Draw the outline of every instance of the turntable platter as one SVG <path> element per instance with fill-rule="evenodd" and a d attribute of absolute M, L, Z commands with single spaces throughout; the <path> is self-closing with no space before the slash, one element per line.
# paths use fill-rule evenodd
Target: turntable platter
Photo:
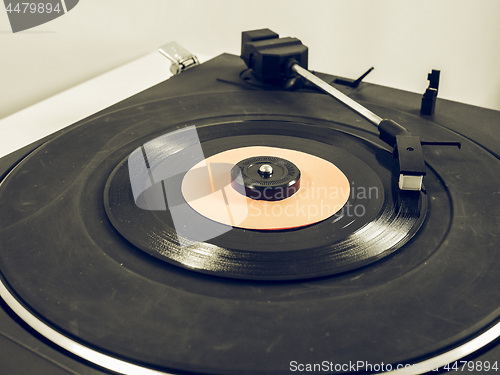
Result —
<path fill-rule="evenodd" d="M 88 349 L 131 364 L 168 373 L 190 372 L 218 374 L 289 374 L 291 364 L 320 363 L 325 360 L 341 364 L 359 361 L 374 364 L 412 363 L 428 360 L 450 351 L 495 326 L 499 316 L 500 280 L 500 254 L 497 250 L 498 190 L 500 183 L 500 164 L 494 155 L 476 143 L 449 130 L 406 113 L 376 105 L 377 112 L 399 120 L 416 132 L 423 126 L 429 139 L 460 138 L 462 149 L 428 148 L 425 153 L 428 171 L 424 191 L 415 199 L 407 199 L 397 190 L 393 172 L 394 159 L 370 128 L 344 107 L 317 93 L 261 91 L 234 89 L 227 93 L 191 95 L 129 105 L 86 121 L 39 147 L 12 170 L 0 184 L 0 271 L 5 288 L 38 322 L 34 329 L 44 325 Z M 117 203 L 132 200 L 129 188 L 115 188 L 130 177 L 124 163 L 133 151 L 161 135 L 195 125 L 206 157 L 232 148 L 254 146 L 284 147 L 328 159 L 331 155 L 350 181 L 360 182 L 357 186 L 377 186 L 384 192 L 376 199 L 365 199 L 366 215 L 349 225 L 328 220 L 296 229 L 280 231 L 254 231 L 237 228 L 205 242 L 203 249 L 235 249 L 258 256 L 266 252 L 274 257 L 295 252 L 302 272 L 288 280 L 272 281 L 266 275 L 258 280 L 248 280 L 230 272 L 244 270 L 239 257 L 228 275 L 219 269 L 200 272 L 199 266 L 163 256 L 176 240 L 167 214 Z M 321 249 L 330 249 L 338 240 L 355 251 L 337 262 L 326 262 Z M 194 226 L 207 219 L 193 211 Z M 269 271 L 269 263 L 263 263 L 262 272 Z M 222 66 L 232 57 L 221 57 Z M 319 258 L 305 258 L 307 252 Z M 383 230 L 392 235 L 378 236 Z M 287 262 L 286 276 L 292 271 Z M 341 264 L 332 272 L 332 264 Z"/>

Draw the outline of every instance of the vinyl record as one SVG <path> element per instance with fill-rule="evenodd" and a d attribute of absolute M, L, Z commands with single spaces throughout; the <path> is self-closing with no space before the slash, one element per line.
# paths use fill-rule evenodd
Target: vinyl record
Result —
<path fill-rule="evenodd" d="M 152 194 L 150 205 L 156 204 L 166 195 L 168 202 L 160 202 L 159 209 L 144 210 L 144 204 L 139 207 L 131 190 L 131 158 L 126 158 L 113 172 L 106 186 L 104 200 L 108 216 L 116 229 L 133 244 L 149 253 L 167 261 L 202 272 L 211 273 L 221 276 L 252 279 L 294 279 L 315 277 L 338 273 L 365 265 L 391 253 L 410 239 L 425 218 L 426 194 L 399 191 L 392 171 L 398 167 L 390 153 L 366 141 L 332 129 L 320 143 L 310 135 L 321 137 L 321 129 L 316 135 L 310 125 L 295 121 L 246 120 L 239 123 L 237 128 L 227 129 L 221 138 L 206 140 L 215 127 L 223 129 L 225 124 L 216 122 L 197 130 L 201 146 L 207 157 L 243 147 L 262 145 L 271 148 L 288 147 L 336 164 L 350 182 L 350 196 L 341 209 L 312 227 L 270 233 L 266 230 L 245 230 L 211 221 L 184 202 L 181 189 L 184 174 L 177 174 L 178 167 L 193 154 L 193 144 L 180 146 L 179 138 L 192 130 L 179 131 L 156 138 L 143 147 L 153 149 L 147 155 L 149 166 L 141 175 L 134 169 L 134 179 L 149 179 L 149 174 L 170 175 L 169 179 L 161 179 L 144 191 Z M 187 171 L 197 163 L 196 158 L 180 169 Z M 176 170 L 170 173 L 164 170 L 165 166 L 175 166 Z M 260 136 L 265 128 L 267 132 L 266 137 Z M 303 209 L 315 208 L 312 203 Z M 253 135 L 241 133 L 252 130 Z M 176 148 L 167 147 L 175 142 Z"/>

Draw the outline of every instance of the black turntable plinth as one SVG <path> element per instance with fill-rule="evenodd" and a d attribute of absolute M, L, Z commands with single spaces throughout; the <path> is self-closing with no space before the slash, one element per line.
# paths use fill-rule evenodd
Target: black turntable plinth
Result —
<path fill-rule="evenodd" d="M 500 169 L 500 112 L 439 99 L 433 115 L 420 115 L 422 95 L 362 82 L 356 88 L 333 83 L 336 77 L 316 74 L 384 119 L 392 119 L 421 140 L 426 172 L 421 189 L 405 190 L 398 184 L 401 168 L 397 150 L 379 137 L 379 131 L 368 121 L 307 83 L 289 89 L 253 76 L 241 57 L 225 54 L 197 66 L 0 160 L 0 263 L 2 308 L 0 312 L 0 360 L 5 373 L 90 374 L 113 373 L 162 374 L 192 374 L 385 373 L 418 374 L 437 369 L 499 373 L 500 297 L 500 242 L 498 238 Z M 203 163 L 217 157 L 231 165 L 227 152 L 250 155 L 255 148 L 269 152 L 266 160 L 251 171 L 264 187 L 278 169 L 275 158 L 285 159 L 282 184 L 296 184 L 300 175 L 300 185 L 282 200 L 251 200 L 247 216 L 256 210 L 269 208 L 270 221 L 260 212 L 260 229 L 240 219 L 230 203 L 237 175 L 217 188 L 215 161 L 207 167 Z M 329 214 L 289 223 L 284 202 L 292 202 L 304 213 L 303 198 L 318 179 L 307 157 L 320 159 L 340 172 L 334 187 L 347 186 L 345 200 Z M 183 179 L 190 170 L 210 178 L 214 202 L 221 198 L 230 214 L 230 224 L 201 212 L 187 197 Z M 439 142 L 460 142 L 460 149 Z"/>

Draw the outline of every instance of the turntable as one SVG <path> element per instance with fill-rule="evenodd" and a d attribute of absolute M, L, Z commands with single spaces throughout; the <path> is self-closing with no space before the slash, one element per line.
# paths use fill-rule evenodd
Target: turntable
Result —
<path fill-rule="evenodd" d="M 500 174 L 498 112 L 437 98 L 439 72 L 429 73 L 429 88 L 424 95 L 307 71 L 308 49 L 297 38 L 283 38 L 268 29 L 242 33 L 242 56 L 224 54 L 202 64 L 174 44 L 161 50 L 176 60 L 174 77 L 118 103 L 0 160 L 0 262 L 2 309 L 0 318 L 1 362 L 8 373 L 95 374 L 201 374 L 378 373 L 415 374 L 453 371 L 499 373 L 500 357 L 500 258 L 498 234 Z"/>

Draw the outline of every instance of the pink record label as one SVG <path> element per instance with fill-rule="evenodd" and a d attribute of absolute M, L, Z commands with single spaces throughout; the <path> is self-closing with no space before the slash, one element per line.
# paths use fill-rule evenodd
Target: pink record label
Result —
<path fill-rule="evenodd" d="M 207 218 L 223 224 L 246 229 L 267 230 L 279 230 L 306 226 L 326 219 L 341 210 L 349 198 L 350 190 L 349 181 L 342 171 L 333 164 L 321 158 L 298 151 L 273 147 L 253 146 L 228 150 L 212 156 L 197 164 L 185 174 L 182 184 L 182 193 L 188 204 L 196 211 Z M 231 185 L 230 171 L 233 166 L 240 161 L 247 158 L 261 155 L 277 157 L 291 161 L 301 170 L 301 179 L 300 188 L 293 196 L 277 201 L 255 200 L 244 196 L 237 192 Z"/>

